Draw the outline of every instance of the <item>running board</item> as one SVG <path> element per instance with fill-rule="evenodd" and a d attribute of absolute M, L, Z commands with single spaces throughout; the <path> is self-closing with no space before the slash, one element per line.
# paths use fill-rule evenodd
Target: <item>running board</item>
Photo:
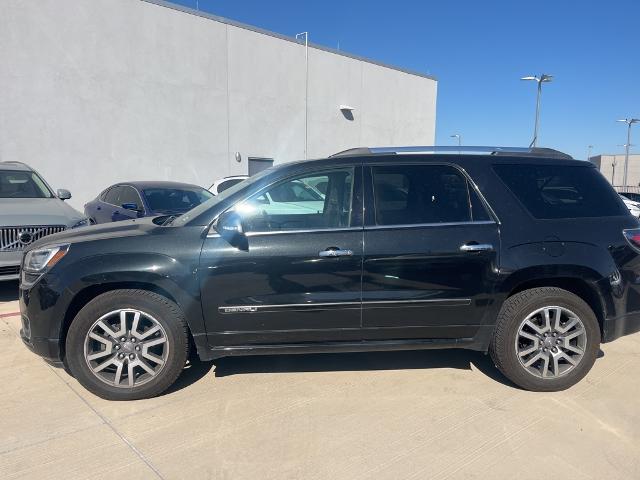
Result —
<path fill-rule="evenodd" d="M 462 338 L 458 339 L 436 339 L 404 340 L 350 342 L 334 342 L 290 344 L 253 345 L 214 347 L 208 351 L 208 359 L 213 360 L 219 358 L 231 356 L 286 354 L 336 353 L 379 351 L 418 350 L 429 349 L 464 348 L 473 348 L 476 342 L 474 338 Z"/>

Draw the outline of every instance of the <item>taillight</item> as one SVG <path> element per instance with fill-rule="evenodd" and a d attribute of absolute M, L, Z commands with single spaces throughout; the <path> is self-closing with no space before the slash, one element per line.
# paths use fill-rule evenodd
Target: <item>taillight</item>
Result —
<path fill-rule="evenodd" d="M 627 229 L 622 231 L 627 241 L 631 247 L 635 250 L 640 253 L 640 227 L 635 229 Z"/>

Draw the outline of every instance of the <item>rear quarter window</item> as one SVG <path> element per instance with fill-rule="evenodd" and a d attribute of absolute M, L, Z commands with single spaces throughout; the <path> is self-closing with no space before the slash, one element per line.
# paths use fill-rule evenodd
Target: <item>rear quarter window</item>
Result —
<path fill-rule="evenodd" d="M 588 166 L 513 164 L 499 164 L 493 166 L 494 171 L 531 214 L 537 219 L 550 219 L 617 216 L 629 214 L 626 208 L 606 179 L 595 168 Z"/>

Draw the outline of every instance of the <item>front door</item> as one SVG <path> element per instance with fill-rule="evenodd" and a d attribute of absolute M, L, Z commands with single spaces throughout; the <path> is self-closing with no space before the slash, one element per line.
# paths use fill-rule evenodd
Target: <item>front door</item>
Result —
<path fill-rule="evenodd" d="M 472 185 L 462 172 L 450 165 L 424 164 L 395 165 L 372 165 L 366 172 L 368 190 L 367 205 L 373 204 L 364 232 L 363 299 L 363 336 L 367 339 L 469 338 L 475 334 L 481 324 L 494 290 L 497 255 L 499 244 L 498 226 L 490 216 Z"/>
<path fill-rule="evenodd" d="M 205 239 L 200 262 L 200 275 L 202 302 L 210 345 L 221 347 L 233 345 L 274 344 L 359 339 L 361 323 L 361 274 L 363 246 L 361 188 L 361 169 L 353 165 L 286 178 L 259 192 L 219 217 L 218 224 L 229 214 L 240 216 L 243 229 L 242 242 L 234 242 L 214 232 Z M 324 195 L 310 185 L 320 177 L 329 184 Z M 266 198 L 276 199 L 277 203 L 265 202 Z"/>

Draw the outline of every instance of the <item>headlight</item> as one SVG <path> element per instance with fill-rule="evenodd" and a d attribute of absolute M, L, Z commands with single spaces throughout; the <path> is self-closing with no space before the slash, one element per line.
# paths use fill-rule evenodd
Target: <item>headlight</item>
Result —
<path fill-rule="evenodd" d="M 23 270 L 28 273 L 33 274 L 39 274 L 52 267 L 60 261 L 65 256 L 69 249 L 69 244 L 66 244 L 31 250 L 26 253 L 23 264 Z"/>
<path fill-rule="evenodd" d="M 89 218 L 85 218 L 79 221 L 71 227 L 72 229 L 75 228 L 87 226 L 91 225 L 90 224 L 90 220 Z"/>

